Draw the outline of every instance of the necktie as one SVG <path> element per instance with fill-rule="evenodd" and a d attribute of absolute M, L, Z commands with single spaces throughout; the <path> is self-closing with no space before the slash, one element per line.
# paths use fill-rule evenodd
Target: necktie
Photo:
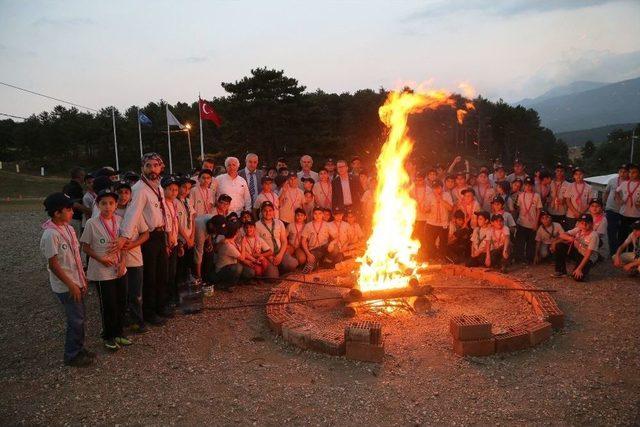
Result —
<path fill-rule="evenodd" d="M 255 199 L 255 192 L 256 190 L 254 181 L 254 177 L 255 173 L 254 172 L 250 172 L 249 181 L 249 188 L 251 200 L 251 205 L 253 206 Z"/>

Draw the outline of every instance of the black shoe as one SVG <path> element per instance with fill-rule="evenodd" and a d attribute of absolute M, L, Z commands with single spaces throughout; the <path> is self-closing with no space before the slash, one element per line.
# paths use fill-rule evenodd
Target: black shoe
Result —
<path fill-rule="evenodd" d="M 84 348 L 79 352 L 89 358 L 94 359 L 96 358 L 96 354 L 93 352 L 89 351 Z"/>
<path fill-rule="evenodd" d="M 76 357 L 70 360 L 65 360 L 64 363 L 66 366 L 75 367 L 85 367 L 89 366 L 94 363 L 94 359 L 86 355 L 81 351 Z"/>
<path fill-rule="evenodd" d="M 168 319 L 172 318 L 175 316 L 175 312 L 174 309 L 167 307 L 160 313 L 159 314 L 160 316 L 165 318 Z"/>
<path fill-rule="evenodd" d="M 165 324 L 166 323 L 166 319 L 164 317 L 156 315 L 157 314 L 153 314 L 149 316 L 145 316 L 146 322 L 154 326 L 161 326 Z"/>

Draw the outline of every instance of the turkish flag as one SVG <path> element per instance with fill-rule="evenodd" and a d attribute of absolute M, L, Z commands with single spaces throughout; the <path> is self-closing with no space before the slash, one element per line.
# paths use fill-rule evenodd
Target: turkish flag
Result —
<path fill-rule="evenodd" d="M 204 120 L 209 120 L 215 123 L 217 127 L 220 127 L 222 122 L 220 117 L 210 104 L 200 99 L 199 102 L 200 118 Z"/>

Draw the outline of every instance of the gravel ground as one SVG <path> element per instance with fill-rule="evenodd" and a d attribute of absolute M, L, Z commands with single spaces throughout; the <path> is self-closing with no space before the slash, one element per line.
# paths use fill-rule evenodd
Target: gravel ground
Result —
<path fill-rule="evenodd" d="M 0 273 L 4 279 L 0 299 L 0 418 L 3 424 L 146 424 L 159 425 L 174 424 L 343 425 L 503 425 L 636 425 L 640 423 L 640 284 L 602 264 L 597 267 L 589 284 L 547 279 L 551 266 L 518 269 L 512 273 L 558 291 L 554 296 L 567 317 L 565 329 L 534 349 L 490 358 L 461 358 L 453 354 L 446 336 L 444 316 L 457 303 L 470 306 L 473 296 L 445 295 L 431 325 L 427 317 L 412 324 L 407 317 L 384 320 L 388 351 L 383 365 L 361 363 L 297 350 L 273 335 L 267 327 L 263 308 L 252 308 L 230 311 L 207 311 L 195 316 L 179 316 L 166 326 L 134 338 L 136 344 L 113 355 L 104 354 L 100 347 L 97 297 L 93 291 L 88 298 L 88 349 L 98 352 L 98 364 L 88 369 L 69 369 L 61 364 L 63 325 L 61 309 L 48 287 L 44 260 L 38 250 L 42 213 L 38 210 L 0 210 Z M 213 306 L 266 300 L 269 287 L 248 287 L 229 294 L 215 294 Z M 477 305 L 484 310 L 494 306 L 499 317 L 515 310 L 508 300 Z"/>

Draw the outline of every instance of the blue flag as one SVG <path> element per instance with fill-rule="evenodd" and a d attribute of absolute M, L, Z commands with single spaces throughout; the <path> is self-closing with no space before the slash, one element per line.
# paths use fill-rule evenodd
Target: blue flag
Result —
<path fill-rule="evenodd" d="M 140 124 L 147 126 L 152 126 L 152 122 L 143 112 L 139 112 L 139 120 Z"/>

